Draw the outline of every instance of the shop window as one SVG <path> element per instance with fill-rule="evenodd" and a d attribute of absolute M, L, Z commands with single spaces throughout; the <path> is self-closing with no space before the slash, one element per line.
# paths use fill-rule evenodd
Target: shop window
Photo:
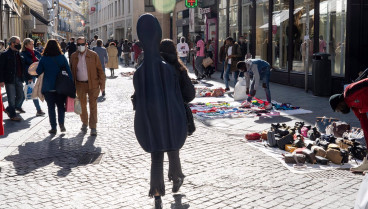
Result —
<path fill-rule="evenodd" d="M 229 33 L 232 38 L 236 41 L 238 41 L 239 36 L 238 23 L 238 6 L 237 1 L 233 0 L 231 0 L 230 4 L 229 13 L 229 25 L 230 23 L 229 29 Z"/>
<path fill-rule="evenodd" d="M 309 0 L 309 3 L 304 0 L 295 0 L 294 18 L 293 33 L 292 37 L 294 46 L 293 47 L 293 55 L 292 53 L 293 61 L 293 71 L 298 72 L 305 72 L 305 69 L 308 63 L 309 69 L 309 73 L 313 72 L 312 71 L 313 40 L 314 22 L 314 11 L 313 13 L 314 4 L 312 0 Z M 309 24 L 309 33 L 306 32 L 307 24 Z M 309 19 L 307 14 L 309 12 Z M 309 6 L 309 11 L 308 9 L 308 4 Z"/>
<path fill-rule="evenodd" d="M 268 16 L 269 12 L 269 5 L 268 0 L 264 0 L 262 1 L 257 1 L 256 12 L 256 52 L 255 57 L 260 59 L 267 60 L 267 55 L 268 35 L 268 25 L 269 20 Z"/>
<path fill-rule="evenodd" d="M 154 0 L 145 0 L 145 12 L 155 12 L 155 9 L 153 3 Z M 127 0 L 129 1 L 131 0 Z"/>
<path fill-rule="evenodd" d="M 330 58 L 331 60 L 332 74 L 336 76 L 345 76 L 345 51 L 346 29 L 346 10 L 347 0 L 325 0 L 320 2 L 320 25 L 319 32 L 320 30 L 319 52 L 325 52 L 331 55 Z"/>
<path fill-rule="evenodd" d="M 242 30 L 243 34 L 242 34 L 245 39 L 245 41 L 247 45 L 247 52 L 248 52 L 252 51 L 250 50 L 251 48 L 249 36 L 251 32 L 250 17 L 250 9 L 252 8 L 251 3 L 250 1 L 245 1 L 247 2 L 242 1 L 244 2 L 242 6 Z"/>
<path fill-rule="evenodd" d="M 287 45 L 288 47 L 286 29 L 288 28 L 289 12 L 289 1 L 280 0 L 278 3 L 274 4 L 273 20 L 272 25 L 272 34 L 273 39 L 272 42 L 272 46 L 273 54 L 272 52 L 273 67 L 276 69 L 282 70 L 286 70 L 287 66 Z"/>

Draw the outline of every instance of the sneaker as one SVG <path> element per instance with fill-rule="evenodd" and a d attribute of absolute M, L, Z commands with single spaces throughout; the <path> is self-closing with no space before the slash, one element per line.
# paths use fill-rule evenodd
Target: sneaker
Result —
<path fill-rule="evenodd" d="M 37 111 L 36 116 L 44 116 L 45 115 L 45 111 L 44 113 L 41 109 L 40 111 Z"/>
<path fill-rule="evenodd" d="M 60 125 L 60 131 L 62 132 L 66 132 L 66 129 L 64 125 Z"/>
<path fill-rule="evenodd" d="M 87 131 L 88 126 L 84 124 L 83 124 L 81 128 L 81 132 L 82 130 L 85 134 Z"/>
<path fill-rule="evenodd" d="M 97 130 L 95 128 L 91 128 L 91 132 L 90 135 L 93 136 L 97 136 Z"/>
<path fill-rule="evenodd" d="M 266 111 L 267 110 L 271 110 L 273 107 L 271 103 L 269 103 L 269 104 L 265 106 Z"/>
<path fill-rule="evenodd" d="M 184 180 L 184 178 L 180 178 L 180 176 L 177 181 L 173 181 L 173 186 L 172 191 L 173 193 L 177 193 L 182 185 Z"/>
<path fill-rule="evenodd" d="M 350 171 L 358 173 L 363 173 L 363 172 L 367 173 L 368 169 L 368 161 L 366 156 L 363 160 L 363 163 L 360 165 L 356 167 L 350 169 Z"/>
<path fill-rule="evenodd" d="M 250 108 L 252 105 L 250 102 L 246 101 L 241 104 L 240 108 Z"/>
<path fill-rule="evenodd" d="M 230 88 L 225 88 L 225 92 L 230 91 Z"/>
<path fill-rule="evenodd" d="M 17 111 L 20 113 L 27 113 L 21 108 L 16 108 L 16 112 Z"/>
<path fill-rule="evenodd" d="M 49 130 L 50 135 L 51 134 L 55 134 L 54 135 L 58 132 L 57 131 L 56 129 L 53 129 Z"/>
<path fill-rule="evenodd" d="M 13 121 L 20 122 L 21 120 L 21 118 L 16 116 L 12 118 L 10 118 L 12 122 Z"/>

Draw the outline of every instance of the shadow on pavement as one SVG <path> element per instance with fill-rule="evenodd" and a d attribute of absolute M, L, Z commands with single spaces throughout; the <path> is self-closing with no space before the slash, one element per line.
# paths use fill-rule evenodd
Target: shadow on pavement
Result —
<path fill-rule="evenodd" d="M 106 76 L 107 79 L 115 79 L 119 77 L 117 76 L 111 76 L 113 77 L 109 76 Z"/>
<path fill-rule="evenodd" d="M 281 116 L 276 116 L 274 117 L 258 117 L 258 119 L 253 121 L 255 122 L 254 123 L 262 124 L 264 123 L 268 124 L 275 123 L 284 123 L 292 121 L 292 119 L 287 117 Z"/>
<path fill-rule="evenodd" d="M 18 122 L 17 121 L 13 121 L 9 119 L 7 119 L 3 120 L 4 124 L 4 130 L 6 130 L 3 136 L 0 136 L 0 139 L 5 138 L 10 134 L 8 133 L 14 133 L 20 130 L 27 129 L 31 127 L 31 122 L 29 122 L 33 119 L 37 117 L 35 116 L 31 117 L 25 120 L 20 116 L 22 115 L 17 115 L 22 118 L 22 120 Z"/>
<path fill-rule="evenodd" d="M 64 177 L 71 173 L 72 168 L 85 165 L 94 162 L 101 153 L 101 148 L 94 145 L 96 137 L 88 137 L 86 142 L 83 144 L 85 133 L 80 132 L 76 137 L 70 138 L 64 138 L 63 134 L 56 138 L 52 135 L 48 136 L 44 140 L 36 142 L 28 142 L 18 147 L 19 154 L 9 156 L 5 158 L 8 161 L 12 161 L 16 171 L 17 175 L 25 175 L 50 164 L 54 161 L 54 164 L 62 168 L 57 172 L 57 176 Z M 90 162 L 84 164 L 80 162 L 82 158 L 84 162 Z M 88 157 L 91 159 L 86 159 L 86 156 Z"/>
<path fill-rule="evenodd" d="M 174 199 L 175 199 L 175 203 L 172 203 L 171 205 L 171 209 L 187 209 L 191 206 L 188 204 L 182 204 L 182 198 L 186 196 L 181 194 L 175 194 L 177 195 L 173 195 Z"/>

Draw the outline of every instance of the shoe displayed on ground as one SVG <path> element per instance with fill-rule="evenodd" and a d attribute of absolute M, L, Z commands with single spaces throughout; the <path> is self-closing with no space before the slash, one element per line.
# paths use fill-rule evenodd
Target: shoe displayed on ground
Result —
<path fill-rule="evenodd" d="M 17 111 L 20 113 L 27 113 L 21 108 L 16 108 L 16 112 Z"/>
<path fill-rule="evenodd" d="M 155 207 L 153 208 L 158 209 L 162 209 L 163 207 L 161 198 L 159 199 L 155 199 L 154 203 L 155 205 Z"/>
<path fill-rule="evenodd" d="M 57 132 L 57 130 L 56 129 L 53 129 L 49 130 L 49 133 L 52 134 L 56 134 Z"/>
<path fill-rule="evenodd" d="M 92 127 L 90 135 L 93 136 L 97 136 L 97 131 L 94 127 L 93 129 Z"/>
<path fill-rule="evenodd" d="M 230 91 L 230 88 L 225 88 L 225 92 Z"/>
<path fill-rule="evenodd" d="M 83 124 L 81 128 L 81 132 L 82 131 L 86 133 L 87 131 L 88 126 L 84 124 Z"/>
<path fill-rule="evenodd" d="M 36 116 L 44 116 L 45 115 L 45 111 L 44 113 L 41 109 L 40 111 L 37 111 Z"/>
<path fill-rule="evenodd" d="M 20 122 L 21 120 L 21 118 L 16 116 L 16 117 L 11 118 L 10 117 L 11 121 L 15 121 Z"/>
<path fill-rule="evenodd" d="M 66 132 L 66 129 L 64 125 L 60 125 L 60 131 L 62 132 Z"/>
<path fill-rule="evenodd" d="M 243 102 L 240 107 L 241 108 L 249 108 L 253 105 L 249 102 L 247 101 L 245 102 Z"/>
<path fill-rule="evenodd" d="M 271 110 L 273 108 L 272 103 L 269 103 L 269 104 L 265 106 L 266 111 L 267 110 Z"/>
<path fill-rule="evenodd" d="M 350 171 L 358 173 L 361 173 L 366 172 L 367 174 L 368 168 L 368 161 L 366 156 L 363 160 L 363 163 L 360 165 L 356 167 L 350 169 Z"/>
<path fill-rule="evenodd" d="M 177 181 L 173 181 L 173 186 L 172 191 L 173 193 L 177 193 L 182 185 L 184 180 L 184 178 L 180 178 L 180 176 Z"/>

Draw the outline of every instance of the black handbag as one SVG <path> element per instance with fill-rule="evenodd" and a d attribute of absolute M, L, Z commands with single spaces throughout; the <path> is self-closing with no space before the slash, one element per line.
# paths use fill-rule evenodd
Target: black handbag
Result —
<path fill-rule="evenodd" d="M 188 136 L 192 135 L 195 131 L 196 129 L 193 116 L 192 112 L 188 104 L 186 103 L 184 103 L 185 111 L 186 109 L 187 124 L 187 128 Z"/>
<path fill-rule="evenodd" d="M 76 89 L 73 81 L 70 79 L 66 69 L 66 65 L 60 66 L 58 63 L 55 59 L 56 58 L 52 57 L 53 60 L 59 68 L 60 70 L 57 76 L 55 84 L 55 88 L 57 93 L 63 95 L 73 98 L 76 98 Z"/>

